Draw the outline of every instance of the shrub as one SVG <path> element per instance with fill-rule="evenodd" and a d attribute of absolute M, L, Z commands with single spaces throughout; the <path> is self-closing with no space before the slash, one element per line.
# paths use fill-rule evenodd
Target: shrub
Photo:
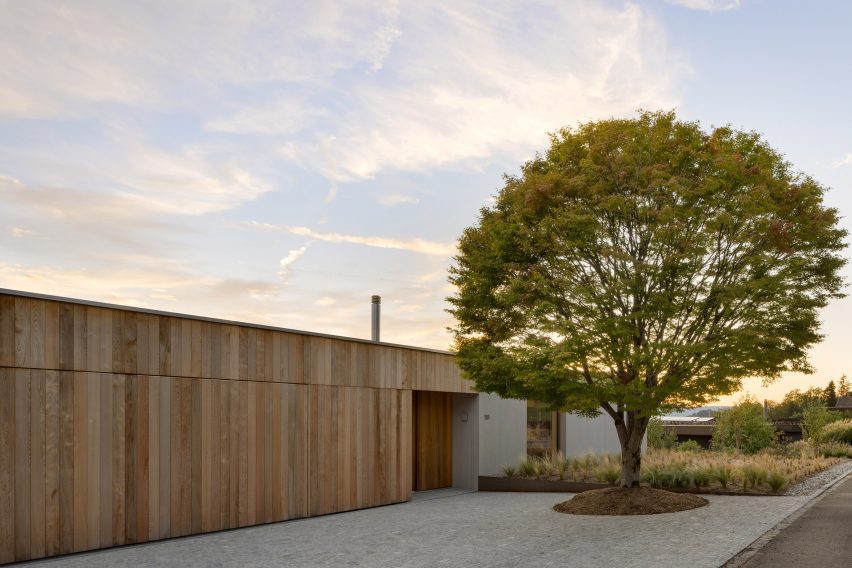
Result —
<path fill-rule="evenodd" d="M 536 475 L 536 465 L 537 459 L 531 456 L 527 456 L 523 459 L 522 459 L 517 468 L 519 475 L 526 477 L 531 477 Z"/>
<path fill-rule="evenodd" d="M 774 493 L 778 493 L 786 484 L 788 480 L 786 476 L 782 473 L 773 469 L 766 477 L 766 482 L 772 491 Z"/>
<path fill-rule="evenodd" d="M 641 481 L 648 484 L 650 486 L 655 488 L 659 488 L 663 487 L 662 482 L 661 470 L 656 467 L 646 467 L 641 477 Z"/>
<path fill-rule="evenodd" d="M 549 474 L 549 464 L 541 458 L 534 458 L 532 466 L 534 475 L 539 479 L 543 477 L 547 477 Z"/>
<path fill-rule="evenodd" d="M 852 458 L 852 445 L 838 442 L 828 442 L 820 445 L 819 454 L 824 457 Z"/>
<path fill-rule="evenodd" d="M 658 418 L 652 418 L 649 422 L 646 433 L 647 446 L 652 449 L 673 449 L 677 444 L 677 438 L 674 431 L 665 427 L 662 421 Z"/>
<path fill-rule="evenodd" d="M 826 425 L 822 431 L 822 440 L 826 442 L 837 442 L 849 444 L 852 444 L 852 419 L 844 419 Z"/>
<path fill-rule="evenodd" d="M 502 473 L 507 477 L 515 477 L 515 476 L 517 472 L 515 466 L 505 465 L 501 468 Z"/>
<path fill-rule="evenodd" d="M 750 464 L 747 465 L 743 466 L 741 470 L 743 483 L 743 488 L 746 489 L 750 486 L 754 489 L 758 488 L 761 485 L 766 482 L 769 473 L 762 467 Z"/>
<path fill-rule="evenodd" d="M 697 441 L 692 439 L 690 439 L 685 441 L 678 444 L 675 449 L 680 452 L 700 452 L 704 450 Z"/>
<path fill-rule="evenodd" d="M 696 470 L 692 474 L 692 481 L 695 487 L 699 489 L 710 484 L 714 477 L 712 470 L 705 468 L 701 468 Z"/>
<path fill-rule="evenodd" d="M 728 483 L 732 480 L 733 476 L 733 469 L 730 465 L 724 464 L 716 467 L 712 469 L 713 478 L 721 485 L 723 489 L 727 489 Z"/>
<path fill-rule="evenodd" d="M 752 397 L 745 397 L 735 406 L 718 414 L 713 434 L 712 447 L 717 450 L 734 449 L 748 454 L 753 453 L 770 446 L 775 437 L 775 427 L 763 417 L 763 406 Z"/>
<path fill-rule="evenodd" d="M 559 480 L 563 480 L 567 469 L 569 465 L 569 461 L 563 456 L 561 452 L 557 452 L 554 458 L 554 464 L 555 474 L 558 475 Z"/>
<path fill-rule="evenodd" d="M 571 476 L 572 481 L 578 481 L 582 479 L 581 473 L 582 469 L 582 465 L 579 459 L 569 459 L 569 465 Z"/>
<path fill-rule="evenodd" d="M 598 479 L 602 480 L 607 483 L 611 485 L 615 485 L 619 481 L 621 474 L 620 470 L 618 467 L 611 465 L 601 467 L 597 472 Z"/>
<path fill-rule="evenodd" d="M 825 427 L 831 423 L 834 419 L 834 415 L 824 406 L 820 403 L 809 403 L 804 407 L 802 421 L 803 439 L 811 441 L 817 446 L 823 439 Z"/>

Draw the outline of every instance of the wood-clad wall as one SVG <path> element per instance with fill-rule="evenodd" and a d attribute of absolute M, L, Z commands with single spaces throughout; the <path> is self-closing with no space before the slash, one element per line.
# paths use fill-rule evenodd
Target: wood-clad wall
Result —
<path fill-rule="evenodd" d="M 400 347 L 23 296 L 0 294 L 0 563 L 224 529 L 404 501 L 412 491 L 412 389 L 471 393 L 450 355 Z"/>

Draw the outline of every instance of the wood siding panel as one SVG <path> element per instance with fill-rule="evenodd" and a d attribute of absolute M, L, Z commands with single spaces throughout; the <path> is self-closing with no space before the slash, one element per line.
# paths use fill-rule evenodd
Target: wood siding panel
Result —
<path fill-rule="evenodd" d="M 290 519 L 408 500 L 411 494 L 414 407 L 411 389 L 469 392 L 469 385 L 461 380 L 451 355 L 188 318 L 0 294 L 0 511 L 0 563 Z"/>
<path fill-rule="evenodd" d="M 414 422 L 414 489 L 420 491 L 452 486 L 452 393 L 414 391 L 413 396 Z"/>

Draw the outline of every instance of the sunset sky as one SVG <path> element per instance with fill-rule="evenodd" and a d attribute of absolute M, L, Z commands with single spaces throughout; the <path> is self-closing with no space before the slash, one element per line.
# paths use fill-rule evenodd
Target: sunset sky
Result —
<path fill-rule="evenodd" d="M 383 340 L 442 349 L 450 345 L 445 297 L 453 292 L 446 279 L 458 236 L 501 185 L 501 177 L 547 146 L 547 132 L 585 120 L 635 115 L 637 109 L 676 109 L 682 118 L 760 132 L 796 166 L 829 187 L 828 203 L 840 209 L 847 230 L 852 209 L 852 45 L 849 38 L 852 4 L 847 1 L 730 0 L 483 2 L 308 2 L 126 2 L 6 0 L 0 3 L 0 287 L 358 337 L 369 337 L 370 294 L 383 295 Z M 852 370 L 847 358 L 852 342 L 852 298 L 833 303 L 824 313 L 825 341 L 811 352 L 816 376 L 790 375 L 767 389 L 750 380 L 746 389 L 760 397 L 778 398 L 789 389 L 824 384 Z"/>

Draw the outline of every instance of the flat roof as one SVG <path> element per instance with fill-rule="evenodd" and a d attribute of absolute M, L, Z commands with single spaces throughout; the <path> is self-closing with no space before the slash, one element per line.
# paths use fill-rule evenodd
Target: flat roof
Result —
<path fill-rule="evenodd" d="M 24 291 L 0 288 L 0 294 L 4 294 L 43 300 L 71 303 L 81 305 L 136 312 L 154 315 L 183 318 L 229 325 L 236 325 L 260 329 L 290 333 L 339 340 L 428 352 L 450 355 L 457 355 L 451 351 L 391 343 L 381 341 L 377 342 L 367 339 L 358 338 L 335 335 L 246 322 L 173 312 L 87 300 L 49 295 Z"/>

